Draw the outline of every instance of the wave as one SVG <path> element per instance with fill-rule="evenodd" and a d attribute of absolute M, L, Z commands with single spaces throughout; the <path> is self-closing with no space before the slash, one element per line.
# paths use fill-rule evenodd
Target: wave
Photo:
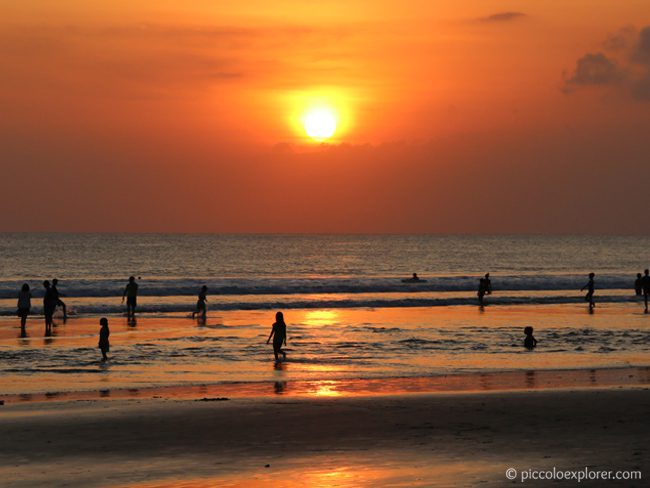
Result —
<path fill-rule="evenodd" d="M 196 296 L 201 285 L 208 285 L 210 295 L 241 296 L 252 295 L 331 294 L 391 293 L 448 292 L 473 292 L 477 290 L 478 276 L 426 276 L 426 282 L 414 283 L 402 283 L 402 277 L 364 277 L 280 278 L 276 277 L 207 279 L 185 278 L 163 279 L 141 279 L 139 291 L 140 296 Z M 584 274 L 569 274 L 525 275 L 493 275 L 492 282 L 494 290 L 505 291 L 545 291 L 578 290 L 587 283 Z M 113 297 L 122 295 L 126 281 L 113 279 L 84 279 L 80 280 L 67 280 L 59 282 L 59 290 L 63 296 L 76 298 L 91 297 Z M 633 289 L 634 276 L 618 274 L 597 275 L 597 290 Z M 0 281 L 0 299 L 15 299 L 23 282 L 18 280 Z M 42 285 L 38 279 L 28 280 L 35 298 L 42 297 Z"/>
<path fill-rule="evenodd" d="M 261 300 L 241 302 L 213 302 L 209 304 L 209 311 L 262 310 L 295 309 L 373 308 L 432 307 L 443 307 L 469 305 L 477 305 L 476 297 L 458 297 L 456 298 L 409 298 L 397 299 L 383 298 L 361 299 L 339 299 L 279 300 L 267 301 Z M 490 296 L 486 303 L 490 305 L 539 305 L 585 303 L 583 296 L 502 296 L 498 297 Z M 124 312 L 126 306 L 113 299 L 113 303 L 93 303 L 86 305 L 79 305 L 69 309 L 68 316 L 80 315 L 119 314 Z M 145 304 L 138 306 L 138 313 L 154 314 L 189 313 L 195 310 L 194 301 Z M 610 296 L 598 295 L 596 303 L 641 303 L 636 298 L 625 296 Z M 15 308 L 3 307 L 0 311 L 0 316 L 9 316 L 17 314 Z M 32 307 L 32 314 L 42 314 L 42 309 L 38 307 Z"/>

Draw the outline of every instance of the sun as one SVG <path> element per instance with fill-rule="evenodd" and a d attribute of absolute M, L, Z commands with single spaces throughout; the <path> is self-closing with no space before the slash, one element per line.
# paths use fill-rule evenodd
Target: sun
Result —
<path fill-rule="evenodd" d="M 325 108 L 318 108 L 308 111 L 303 118 L 303 124 L 306 134 L 313 139 L 320 141 L 328 139 L 335 133 L 337 126 L 337 119 L 335 114 L 331 109 Z"/>

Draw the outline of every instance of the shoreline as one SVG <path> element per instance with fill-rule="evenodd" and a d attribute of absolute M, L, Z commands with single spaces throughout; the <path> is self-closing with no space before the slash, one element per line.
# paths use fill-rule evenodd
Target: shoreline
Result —
<path fill-rule="evenodd" d="M 494 371 L 450 374 L 431 376 L 412 376 L 368 378 L 305 380 L 287 380 L 239 382 L 220 382 L 190 385 L 176 385 L 149 387 L 89 389 L 85 390 L 35 392 L 0 395 L 0 400 L 6 405 L 14 404 L 93 400 L 158 399 L 191 400 L 199 399 L 266 398 L 380 397 L 394 395 L 474 393 L 499 393 L 523 391 L 538 391 L 580 389 L 639 388 L 650 386 L 650 366 L 631 366 L 611 368 L 555 369 L 536 369 L 509 371 Z M 278 363 L 280 370 L 283 363 Z"/>

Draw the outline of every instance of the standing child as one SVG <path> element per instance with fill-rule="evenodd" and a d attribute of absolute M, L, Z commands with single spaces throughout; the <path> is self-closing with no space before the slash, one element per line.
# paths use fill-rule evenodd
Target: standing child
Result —
<path fill-rule="evenodd" d="M 637 278 L 634 283 L 635 292 L 636 296 L 642 296 L 643 294 L 643 286 L 642 284 L 643 282 L 641 273 L 637 273 Z"/>
<path fill-rule="evenodd" d="M 26 283 L 24 283 L 18 296 L 18 301 L 17 305 L 18 309 L 17 315 L 21 318 L 21 337 L 26 337 L 26 321 L 31 309 L 31 294 L 29 285 Z"/>
<path fill-rule="evenodd" d="M 272 325 L 272 330 L 267 341 L 267 345 L 272 337 L 273 337 L 273 347 L 275 359 L 277 361 L 279 360 L 279 356 L 280 352 L 283 356 L 283 359 L 286 359 L 286 353 L 281 349 L 283 342 L 286 347 L 286 324 L 284 321 L 283 312 L 276 312 L 276 322 Z"/>
<path fill-rule="evenodd" d="M 525 335 L 524 344 L 525 348 L 529 350 L 533 350 L 536 346 L 537 342 L 533 335 L 533 327 L 529 326 L 527 326 L 524 330 Z"/>
<path fill-rule="evenodd" d="M 49 281 L 46 279 L 43 283 L 44 289 L 45 289 L 43 301 L 43 306 L 45 321 L 45 336 L 48 337 L 52 335 L 53 316 L 55 309 L 57 305 L 57 299 L 56 294 L 53 290 Z"/>
<path fill-rule="evenodd" d="M 127 284 L 123 292 L 122 303 L 126 297 L 127 303 L 127 318 L 130 319 L 135 318 L 135 312 L 137 304 L 138 285 L 136 281 L 134 276 L 130 276 Z"/>
<path fill-rule="evenodd" d="M 199 315 L 201 319 L 205 320 L 207 312 L 206 301 L 207 303 L 207 291 L 208 289 L 206 285 L 203 285 L 200 290 L 198 295 L 197 306 L 196 310 L 191 314 L 193 319 L 196 315 Z"/>
<path fill-rule="evenodd" d="M 650 293 L 650 272 L 649 268 L 644 270 L 644 275 L 641 280 L 642 290 L 644 298 L 645 308 L 645 313 L 648 314 L 648 304 Z"/>
<path fill-rule="evenodd" d="M 589 302 L 589 308 L 590 312 L 595 306 L 594 297 L 593 299 L 595 289 L 595 285 L 594 280 L 595 275 L 593 272 L 589 274 L 589 279 L 587 284 L 581 288 L 581 292 L 587 289 L 587 293 L 584 299 Z"/>
<path fill-rule="evenodd" d="M 492 291 L 491 286 L 491 282 L 489 273 L 486 273 L 484 277 L 479 279 L 479 286 L 477 296 L 478 294 L 479 304 L 482 308 L 484 305 L 484 296 L 487 294 L 491 294 Z"/>
<path fill-rule="evenodd" d="M 106 353 L 110 351 L 109 337 L 110 333 L 107 318 L 100 318 L 100 325 L 99 342 L 98 346 L 102 353 L 102 362 L 109 360 Z"/>

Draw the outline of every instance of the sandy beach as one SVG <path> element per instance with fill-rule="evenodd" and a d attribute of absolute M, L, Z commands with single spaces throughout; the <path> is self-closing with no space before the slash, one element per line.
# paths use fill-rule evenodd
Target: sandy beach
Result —
<path fill-rule="evenodd" d="M 647 474 L 649 425 L 646 417 L 650 407 L 650 389 L 642 387 L 621 389 L 557 390 L 515 392 L 323 398 L 256 398 L 173 400 L 106 400 L 13 404 L 3 405 L 0 429 L 2 450 L 0 458 L 3 486 L 197 486 L 301 486 L 502 486 L 509 483 L 504 474 L 507 468 L 577 470 L 581 469 L 638 470 Z M 613 482 L 591 481 L 589 486 L 611 486 Z M 627 481 L 620 486 L 642 486 L 642 482 Z"/>

